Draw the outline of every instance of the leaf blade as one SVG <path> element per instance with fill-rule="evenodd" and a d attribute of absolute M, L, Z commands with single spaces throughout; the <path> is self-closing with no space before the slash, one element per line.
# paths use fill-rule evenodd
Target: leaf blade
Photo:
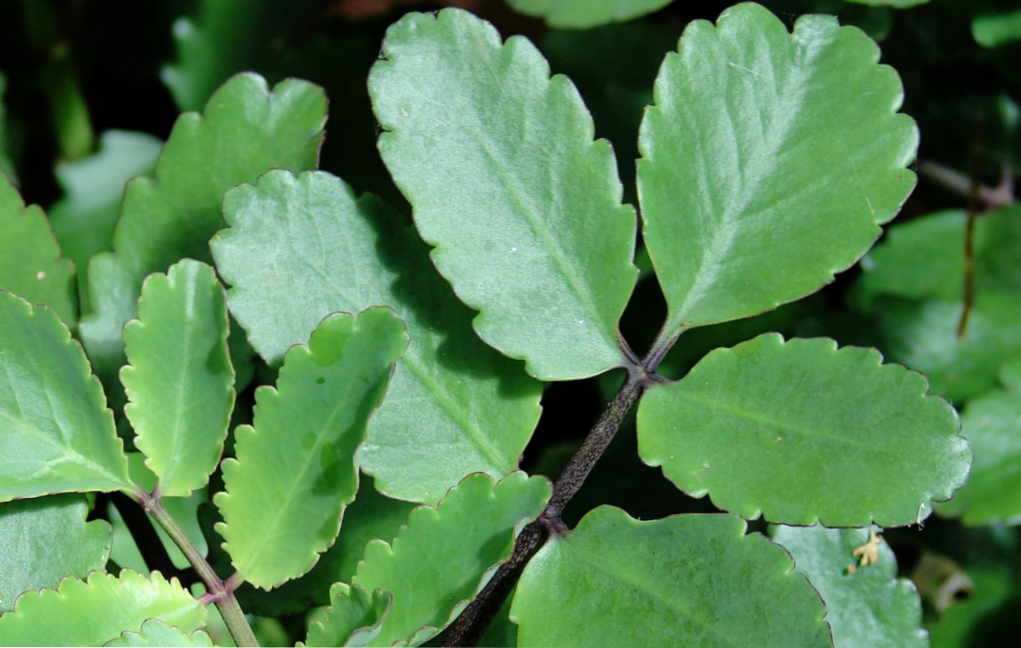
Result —
<path fill-rule="evenodd" d="M 516 10 L 531 16 L 543 17 L 551 27 L 562 28 L 589 28 L 613 22 L 631 20 L 653 12 L 669 4 L 673 0 L 566 0 L 508 0 Z"/>

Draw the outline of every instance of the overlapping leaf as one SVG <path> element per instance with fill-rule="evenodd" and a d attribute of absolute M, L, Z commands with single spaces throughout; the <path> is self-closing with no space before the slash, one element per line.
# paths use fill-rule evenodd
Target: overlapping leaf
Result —
<path fill-rule="evenodd" d="M 129 365 L 121 369 L 120 376 L 130 402 L 124 410 L 136 433 L 135 444 L 148 458 L 146 464 L 159 478 L 159 488 L 162 495 L 184 497 L 207 484 L 208 478 L 219 462 L 234 401 L 234 375 L 227 349 L 228 326 L 225 296 L 212 268 L 200 262 L 187 259 L 172 266 L 166 274 L 152 274 L 145 280 L 139 305 L 139 319 L 128 323 L 123 332 Z"/>
<path fill-rule="evenodd" d="M 22 591 L 45 588 L 55 588 L 64 576 L 83 577 L 90 571 L 104 569 L 110 552 L 112 540 L 110 525 L 100 520 L 85 522 L 89 506 L 82 495 L 67 494 L 50 497 L 11 501 L 0 505 L 0 613 L 13 609 L 16 598 Z"/>
<path fill-rule="evenodd" d="M 430 264 L 424 246 L 391 209 L 369 194 L 357 199 L 345 183 L 323 172 L 294 176 L 283 171 L 266 174 L 255 187 L 241 187 L 229 193 L 224 202 L 224 216 L 230 226 L 211 243 L 219 271 L 229 285 L 228 300 L 232 314 L 247 331 L 252 344 L 269 363 L 279 362 L 288 347 L 305 339 L 321 318 L 332 311 L 356 312 L 374 305 L 390 305 L 406 320 L 411 343 L 394 376 L 386 401 L 370 421 L 369 438 L 359 455 L 362 468 L 376 478 L 377 487 L 386 494 L 414 501 L 434 503 L 453 485 L 470 472 L 484 472 L 498 479 L 514 469 L 539 417 L 541 385 L 526 376 L 519 365 L 481 344 L 470 327 L 470 312 L 458 302 Z"/>
<path fill-rule="evenodd" d="M 631 20 L 653 12 L 669 4 L 673 0 L 509 0 L 509 4 L 519 11 L 528 15 L 545 18 L 550 26 L 561 28 L 588 28 L 612 22 Z"/>
<path fill-rule="evenodd" d="M 9 291 L 24 298 L 32 303 L 45 304 L 53 308 L 65 323 L 73 327 L 77 320 L 77 311 L 73 293 L 74 264 L 68 259 L 61 258 L 60 249 L 43 211 L 36 205 L 26 207 L 19 193 L 0 172 L 0 235 L 0 289 Z"/>
<path fill-rule="evenodd" d="M 393 593 L 393 606 L 374 642 L 378 645 L 419 645 L 437 634 L 457 616 L 474 596 L 486 571 L 509 556 L 516 524 L 524 518 L 533 517 L 541 511 L 550 495 L 550 483 L 545 479 L 514 472 L 495 485 L 487 475 L 477 474 L 468 476 L 442 500 L 437 508 L 422 506 L 412 512 L 408 523 L 391 545 L 381 541 L 370 542 L 352 583 L 368 590 L 379 589 Z"/>
<path fill-rule="evenodd" d="M 204 625 L 208 617 L 206 608 L 183 589 L 176 579 L 168 581 L 157 572 L 147 578 L 129 570 L 123 570 L 119 578 L 102 572 L 91 572 L 87 582 L 70 578 L 63 580 L 57 590 L 47 589 L 25 593 L 18 600 L 14 611 L 0 616 L 0 645 L 71 646 L 100 646 L 119 637 L 125 629 L 139 629 L 146 619 L 157 618 L 186 632 L 191 632 Z"/>
<path fill-rule="evenodd" d="M 169 625 L 159 619 L 149 619 L 143 623 L 139 632 L 124 631 L 120 637 L 105 644 L 107 648 L 179 647 L 183 648 L 202 647 L 212 647 L 213 643 L 208 635 L 201 630 L 197 630 L 189 635 L 181 631 L 178 627 Z"/>
<path fill-rule="evenodd" d="M 749 316 L 810 294 L 856 262 L 880 235 L 880 226 L 893 218 L 915 184 L 915 173 L 905 168 L 915 155 L 919 135 L 911 118 L 897 112 L 904 92 L 894 69 L 876 64 L 880 54 L 874 42 L 855 27 L 839 27 L 835 17 L 802 16 L 791 35 L 782 21 L 757 4 L 746 3 L 725 10 L 715 26 L 701 20 L 688 25 L 677 52 L 667 56 L 655 86 L 655 105 L 647 110 L 641 129 L 638 178 L 647 246 L 669 306 L 668 332 Z"/>
<path fill-rule="evenodd" d="M 226 491 L 213 498 L 226 523 L 217 526 L 236 569 L 251 583 L 266 590 L 307 572 L 336 538 L 344 508 L 354 499 L 359 480 L 353 454 L 364 440 L 369 415 L 379 406 L 395 364 L 408 342 L 402 321 L 388 308 L 374 308 L 356 317 L 341 313 L 327 317 L 312 334 L 308 346 L 297 345 L 288 352 L 275 389 L 266 387 L 257 390 L 254 426 L 240 426 L 235 432 L 235 458 L 224 461 L 222 468 Z"/>
<path fill-rule="evenodd" d="M 131 488 L 122 443 L 116 436 L 112 414 L 107 408 L 101 385 L 92 373 L 81 347 L 53 311 L 43 306 L 33 306 L 16 296 L 0 291 L 0 392 L 0 501 L 71 491 L 111 491 Z"/>
<path fill-rule="evenodd" d="M 491 25 L 463 11 L 449 8 L 435 15 L 409 14 L 388 30 L 381 59 L 370 72 L 369 87 L 377 119 L 385 130 L 379 141 L 380 152 L 395 181 L 414 208 L 415 223 L 423 239 L 435 247 L 432 260 L 463 302 L 480 312 L 473 327 L 486 342 L 511 357 L 525 359 L 528 372 L 542 380 L 576 379 L 600 374 L 624 360 L 617 339 L 617 325 L 635 283 L 633 209 L 621 204 L 622 190 L 611 148 L 605 140 L 593 141 L 595 126 L 573 84 L 563 75 L 551 78 L 548 63 L 527 39 L 512 36 L 505 44 Z"/>
<path fill-rule="evenodd" d="M 307 639 L 302 645 L 311 647 L 352 646 L 367 646 L 377 637 L 392 604 L 392 595 L 377 589 L 371 593 L 360 586 L 350 586 L 340 581 L 331 587 L 330 594 L 331 606 L 323 619 L 310 622 Z"/>
<path fill-rule="evenodd" d="M 928 634 L 921 629 L 922 611 L 918 594 L 911 581 L 897 578 L 896 556 L 886 543 L 880 541 L 876 563 L 858 566 L 859 560 L 852 552 L 869 542 L 868 529 L 826 529 L 821 527 L 801 528 L 780 526 L 773 529 L 773 539 L 785 547 L 794 557 L 796 570 L 807 577 L 823 599 L 827 610 L 825 619 L 831 626 L 835 648 L 855 648 L 865 646 L 873 648 L 928 648 Z"/>
<path fill-rule="evenodd" d="M 83 319 L 80 330 L 97 374 L 112 386 L 114 372 L 124 364 L 122 325 L 137 315 L 137 300 L 144 277 L 151 272 L 165 271 L 173 262 L 185 257 L 209 261 L 208 241 L 221 226 L 220 207 L 223 194 L 232 186 L 255 179 L 269 168 L 307 169 L 315 166 L 327 104 L 321 89 L 305 82 L 288 79 L 270 91 L 262 77 L 252 74 L 234 76 L 210 100 L 203 114 L 185 113 L 178 120 L 160 156 L 154 178 L 138 178 L 127 186 L 121 218 L 114 235 L 114 253 L 99 254 L 89 265 L 89 283 L 93 314 Z"/>
<path fill-rule="evenodd" d="M 643 645 L 720 647 L 745 646 L 750 639 L 762 646 L 832 646 L 828 628 L 821 621 L 824 611 L 818 596 L 801 575 L 793 573 L 789 554 L 757 533 L 745 536 L 745 522 L 728 515 L 681 515 L 650 522 L 635 521 L 620 509 L 604 506 L 589 512 L 572 533 L 549 541 L 524 569 L 511 610 L 511 620 L 518 624 L 518 646 L 592 646 L 633 645 L 638 627 Z"/>
<path fill-rule="evenodd" d="M 932 501 L 945 501 L 966 481 L 972 457 L 953 408 L 942 399 L 928 396 L 926 378 L 899 365 L 885 364 L 877 351 L 858 347 L 838 348 L 830 339 L 793 339 L 786 342 L 776 333 L 761 336 L 730 349 L 718 349 L 704 358 L 682 381 L 650 387 L 638 409 L 639 453 L 646 464 L 663 467 L 664 474 L 684 491 L 696 497 L 708 493 L 717 506 L 752 520 L 762 514 L 767 520 L 804 526 L 819 521 L 828 526 L 905 525 L 924 520 L 932 511 Z"/>

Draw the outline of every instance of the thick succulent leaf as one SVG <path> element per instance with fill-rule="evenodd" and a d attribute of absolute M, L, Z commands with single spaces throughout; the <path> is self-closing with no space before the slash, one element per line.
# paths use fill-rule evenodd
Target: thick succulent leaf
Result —
<path fill-rule="evenodd" d="M 92 373 L 81 347 L 53 311 L 43 306 L 34 306 L 15 296 L 0 290 L 0 395 L 0 501 L 73 491 L 111 491 L 131 488 L 121 440 L 116 436 L 112 414 L 107 408 L 101 385 Z"/>
<path fill-rule="evenodd" d="M 545 18 L 550 26 L 560 28 L 588 28 L 613 22 L 631 20 L 653 12 L 669 4 L 672 0 L 508 0 L 509 4 L 517 10 L 527 15 Z"/>
<path fill-rule="evenodd" d="M 441 501 L 437 508 L 424 506 L 413 510 L 408 523 L 391 545 L 381 541 L 370 541 L 352 583 L 368 590 L 379 589 L 393 593 L 393 606 L 374 642 L 378 645 L 419 645 L 437 634 L 463 610 L 488 578 L 487 570 L 509 556 L 517 523 L 524 518 L 537 516 L 552 492 L 549 481 L 541 477 L 529 477 L 521 472 L 513 472 L 495 485 L 489 476 L 482 474 L 469 475 Z"/>
<path fill-rule="evenodd" d="M 235 432 L 235 459 L 224 460 L 222 468 L 226 492 L 213 498 L 226 523 L 217 526 L 236 569 L 251 583 L 266 590 L 307 572 L 336 538 L 345 506 L 353 500 L 359 483 L 353 455 L 364 440 L 368 418 L 380 404 L 394 366 L 408 343 L 403 322 L 388 308 L 373 308 L 356 317 L 342 313 L 328 316 L 312 334 L 309 345 L 296 345 L 287 354 L 275 389 L 266 386 L 257 391 L 253 426 L 240 426 Z"/>
<path fill-rule="evenodd" d="M 379 150 L 395 182 L 413 206 L 416 225 L 423 239 L 433 246 L 432 260 L 463 302 L 481 312 L 472 323 L 481 338 L 510 357 L 525 359 L 528 372 L 542 380 L 578 379 L 602 373 L 624 361 L 617 339 L 618 322 L 637 279 L 634 265 L 635 224 L 633 208 L 621 204 L 622 191 L 612 150 L 605 140 L 593 141 L 594 125 L 574 85 L 564 76 L 551 77 L 548 63 L 529 40 L 515 36 L 504 43 L 492 25 L 461 10 L 448 9 L 433 15 L 410 13 L 388 30 L 382 54 L 370 73 L 369 88 L 376 116 L 385 132 L 379 139 Z"/>
<path fill-rule="evenodd" d="M 26 206 L 18 192 L 4 175 L 0 173 L 0 235 L 0 289 L 19 295 L 32 303 L 45 304 L 54 309 L 64 322 L 73 327 L 77 320 L 77 310 L 73 294 L 74 265 L 70 260 L 61 258 L 60 248 L 43 211 L 37 205 Z"/>
<path fill-rule="evenodd" d="M 642 628 L 642 645 L 727 647 L 746 645 L 751 636 L 757 646 L 832 646 L 828 629 L 821 620 L 825 611 L 818 596 L 801 575 L 792 573 L 793 563 L 785 551 L 759 534 L 745 535 L 745 522 L 729 515 L 678 515 L 655 521 L 638 522 L 619 509 L 603 506 L 589 512 L 569 535 L 550 540 L 529 563 L 521 576 L 511 611 L 511 620 L 518 624 L 518 646 L 594 646 L 633 645 L 635 628 Z M 564 603 L 570 605 L 570 614 L 565 614 Z"/>
<path fill-rule="evenodd" d="M 541 384 L 528 378 L 519 365 L 481 343 L 470 328 L 470 312 L 456 300 L 428 260 L 424 245 L 388 206 L 369 194 L 358 199 L 345 183 L 326 173 L 306 173 L 297 177 L 285 172 L 270 172 L 254 187 L 241 187 L 226 195 L 223 212 L 230 227 L 215 238 L 212 247 L 219 271 L 229 285 L 228 300 L 232 314 L 248 332 L 250 342 L 269 363 L 278 363 L 288 347 L 305 339 L 323 316 L 334 311 L 357 312 L 375 305 L 390 305 L 406 320 L 411 343 L 394 376 L 386 401 L 370 421 L 369 439 L 358 455 L 363 470 L 375 476 L 377 487 L 386 495 L 433 504 L 451 487 L 471 472 L 484 472 L 498 479 L 514 469 L 540 415 Z"/>
<path fill-rule="evenodd" d="M 0 644 L 11 646 L 100 646 L 120 636 L 123 630 L 140 628 L 146 619 L 158 618 L 189 633 L 204 625 L 208 617 L 205 606 L 195 599 L 174 579 L 168 582 L 161 574 L 155 572 L 149 578 L 124 569 L 119 578 L 102 572 L 91 572 L 87 582 L 70 578 L 63 580 L 56 591 L 47 589 L 25 593 L 17 601 L 15 610 L 0 617 Z"/>
<path fill-rule="evenodd" d="M 932 512 L 932 501 L 945 501 L 966 481 L 972 457 L 954 409 L 944 400 L 926 395 L 928 385 L 924 376 L 899 365 L 881 363 L 883 358 L 873 349 L 837 346 L 831 339 L 793 339 L 785 343 L 781 335 L 770 332 L 730 349 L 712 351 L 681 381 L 653 386 L 643 397 L 638 410 L 639 455 L 651 466 L 663 466 L 664 474 L 686 493 L 698 497 L 708 493 L 716 506 L 752 520 L 762 514 L 769 521 L 808 526 L 819 520 L 826 526 L 905 525 L 922 521 Z"/>
<path fill-rule="evenodd" d="M 928 635 L 921 627 L 922 615 L 920 599 L 914 585 L 908 579 L 897 579 L 896 557 L 887 544 L 881 541 L 878 547 L 878 561 L 858 567 L 859 559 L 852 553 L 869 541 L 869 529 L 826 529 L 818 526 L 807 528 L 779 526 L 772 529 L 772 538 L 789 550 L 795 561 L 795 569 L 806 577 L 822 597 L 827 610 L 825 619 L 831 626 L 835 648 L 928 648 Z"/>
<path fill-rule="evenodd" d="M 13 501 L 0 504 L 0 613 L 13 609 L 16 598 L 22 591 L 45 588 L 55 588 L 64 576 L 84 577 L 89 571 L 104 569 L 111 549 L 112 539 L 110 524 L 100 520 L 85 522 L 89 507 L 83 495 L 67 494 L 50 497 Z"/>
<path fill-rule="evenodd" d="M 373 642 L 379 633 L 392 604 L 393 596 L 378 589 L 371 592 L 357 585 L 352 587 L 344 583 L 336 583 L 330 590 L 331 606 L 322 620 L 314 620 L 309 623 L 307 642 L 298 645 L 328 648 L 334 646 L 366 646 Z"/>
<path fill-rule="evenodd" d="M 285 80 L 270 91 L 265 81 L 255 74 L 244 74 L 233 77 L 211 98 L 203 114 L 187 113 L 179 118 L 159 158 L 154 177 L 134 179 L 126 189 L 122 213 L 114 238 L 114 253 L 104 253 L 94 257 L 89 266 L 89 282 L 93 313 L 81 321 L 81 336 L 97 373 L 109 386 L 114 383 L 114 373 L 125 363 L 121 326 L 137 315 L 137 301 L 145 275 L 166 270 L 174 262 L 185 257 L 209 261 L 208 241 L 222 225 L 220 210 L 223 194 L 234 185 L 253 180 L 270 168 L 308 169 L 315 166 L 325 118 L 326 100 L 320 88 L 298 80 Z"/>
<path fill-rule="evenodd" d="M 219 462 L 234 401 L 234 375 L 227 349 L 228 324 L 225 295 L 212 268 L 198 261 L 187 259 L 172 266 L 166 274 L 152 274 L 145 280 L 139 305 L 139 319 L 128 322 L 123 331 L 129 365 L 121 369 L 120 376 L 129 400 L 125 413 L 136 433 L 135 446 L 148 457 L 146 464 L 159 478 L 159 491 L 164 496 L 186 497 L 194 490 L 204 487 Z"/>
<path fill-rule="evenodd" d="M 2 101 L 7 85 L 6 77 L 0 71 L 0 175 L 5 175 L 9 178 L 16 179 L 16 170 L 11 158 L 12 148 L 11 135 L 5 108 Z"/>
<path fill-rule="evenodd" d="M 201 630 L 197 630 L 190 635 L 183 632 L 177 627 L 169 625 L 159 619 L 149 619 L 142 624 L 140 632 L 125 631 L 117 638 L 105 644 L 107 648 L 115 647 L 120 648 L 173 647 L 189 648 L 196 647 L 212 647 L 213 643 L 208 635 Z"/>
<path fill-rule="evenodd" d="M 1000 47 L 1021 41 L 1021 9 L 1015 8 L 1011 11 L 983 11 L 974 17 L 971 24 L 971 32 L 976 42 L 983 47 L 988 48 Z"/>
<path fill-rule="evenodd" d="M 758 4 L 744 3 L 723 12 L 716 26 L 701 20 L 687 26 L 677 53 L 668 54 L 655 85 L 655 105 L 647 110 L 641 129 L 638 177 L 646 243 L 669 306 L 668 332 L 754 315 L 814 292 L 857 261 L 880 235 L 880 226 L 893 218 L 915 184 L 915 173 L 905 168 L 915 155 L 919 136 L 911 118 L 897 112 L 904 92 L 894 69 L 876 64 L 881 53 L 874 42 L 856 27 L 840 27 L 834 17 L 816 15 L 799 18 L 792 36 L 782 21 Z"/>

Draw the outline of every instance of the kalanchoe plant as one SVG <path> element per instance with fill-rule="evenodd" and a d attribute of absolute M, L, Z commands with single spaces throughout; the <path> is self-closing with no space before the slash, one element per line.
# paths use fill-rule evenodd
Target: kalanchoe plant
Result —
<path fill-rule="evenodd" d="M 233 76 L 199 113 L 181 116 L 150 177 L 129 183 L 111 251 L 91 258 L 86 316 L 76 323 L 72 274 L 38 208 L 26 208 L 14 188 L 0 179 L 0 243 L 0 436 L 0 496 L 29 536 L 65 529 L 49 546 L 26 547 L 28 571 L 0 570 L 0 644 L 211 646 L 208 606 L 215 605 L 238 645 L 256 644 L 244 612 L 270 606 L 329 604 L 309 617 L 304 645 L 475 645 L 493 620 L 520 645 L 623 645 L 639 633 L 648 644 L 725 646 L 744 643 L 791 646 L 924 645 L 918 600 L 873 528 L 919 524 L 966 481 L 972 456 L 952 406 L 927 392 L 926 378 L 867 349 L 770 333 L 711 353 L 678 382 L 656 374 L 667 352 L 694 328 L 756 315 L 815 292 L 863 257 L 913 189 L 917 130 L 900 109 L 902 84 L 865 33 L 824 16 L 802 16 L 792 30 L 759 4 L 743 4 L 690 26 L 663 64 L 641 126 L 638 196 L 644 243 L 669 309 L 651 349 L 640 357 L 620 334 L 619 323 L 636 284 L 637 210 L 626 203 L 610 143 L 594 139 L 594 124 L 576 89 L 523 37 L 502 38 L 491 25 L 461 10 L 408 15 L 390 28 L 369 81 L 383 161 L 413 210 L 414 228 L 385 202 L 315 168 L 326 99 L 311 83 L 289 80 L 270 90 L 256 74 Z M 688 495 L 709 497 L 722 512 L 640 521 L 613 507 L 597 507 L 570 530 L 561 515 L 636 402 L 639 455 Z M 555 483 L 516 469 L 540 415 L 542 382 L 589 378 L 614 369 L 627 373 L 616 396 Z M 110 544 L 99 522 L 84 522 L 87 492 L 110 492 L 127 519 L 124 495 L 142 507 L 179 548 L 199 580 L 189 593 L 172 563 L 161 573 L 105 572 Z M 256 391 L 253 420 L 228 431 L 236 391 L 253 379 L 252 350 L 278 375 Z M 745 526 L 759 517 L 776 525 L 858 527 L 858 531 L 774 526 L 773 542 Z M 169 511 L 184 500 L 197 504 L 200 526 Z M 206 486 L 222 491 L 203 504 Z"/>

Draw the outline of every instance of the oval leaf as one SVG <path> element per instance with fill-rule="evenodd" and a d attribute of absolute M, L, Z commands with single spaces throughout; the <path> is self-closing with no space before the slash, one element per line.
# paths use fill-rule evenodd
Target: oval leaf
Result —
<path fill-rule="evenodd" d="M 653 12 L 669 4 L 671 0 L 509 0 L 509 4 L 522 13 L 532 16 L 545 18 L 551 27 L 583 29 L 606 24 L 612 22 L 631 20 Z"/>
<path fill-rule="evenodd" d="M 967 478 L 972 456 L 966 440 L 959 434 L 959 421 L 953 408 L 941 398 L 926 396 L 928 386 L 924 376 L 898 365 L 882 365 L 878 351 L 856 347 L 838 348 L 830 339 L 794 339 L 785 343 L 781 336 L 771 332 L 729 349 L 719 349 L 709 354 L 681 381 L 649 388 L 638 409 L 639 454 L 649 466 L 663 466 L 664 474 L 682 490 L 698 498 L 708 492 L 715 505 L 752 520 L 762 514 L 767 520 L 805 526 L 819 521 L 828 526 L 897 526 L 921 522 L 932 512 L 932 500 L 945 501 Z"/>
<path fill-rule="evenodd" d="M 914 158 L 919 138 L 913 120 L 897 112 L 904 92 L 894 69 L 876 64 L 881 54 L 875 43 L 855 27 L 839 27 L 835 17 L 803 16 L 790 35 L 782 21 L 757 4 L 745 3 L 724 11 L 715 26 L 696 20 L 685 31 L 677 53 L 667 56 L 655 85 L 655 106 L 648 108 L 641 127 L 638 181 L 646 243 L 669 306 L 668 332 L 750 316 L 812 293 L 860 259 L 880 234 L 880 225 L 893 218 L 915 184 L 915 174 L 904 167 Z"/>
<path fill-rule="evenodd" d="M 222 467 L 226 492 L 217 494 L 214 500 L 226 521 L 215 528 L 226 540 L 225 547 L 236 569 L 248 582 L 267 590 L 307 572 L 336 538 L 345 506 L 353 500 L 359 482 L 353 454 L 364 440 L 368 418 L 379 405 L 396 362 L 408 343 L 403 324 L 388 308 L 374 308 L 357 317 L 341 313 L 327 317 L 313 333 L 308 346 L 297 345 L 288 352 L 275 389 L 264 386 L 257 391 L 253 426 L 240 426 L 235 432 L 235 459 L 224 460 Z"/>
<path fill-rule="evenodd" d="M 752 636 L 756 645 L 794 647 L 832 645 L 819 597 L 802 576 L 792 573 L 793 562 L 785 551 L 758 534 L 745 535 L 745 522 L 729 515 L 680 515 L 649 522 L 636 521 L 619 509 L 603 506 L 588 513 L 570 534 L 550 540 L 527 565 L 520 579 L 511 610 L 511 620 L 518 624 L 518 646 L 593 646 L 634 645 L 636 628 L 642 628 L 642 645 L 720 647 L 744 646 Z M 571 614 L 564 614 L 564 603 L 570 604 Z"/>
<path fill-rule="evenodd" d="M 214 646 L 208 634 L 199 629 L 190 635 L 184 633 L 178 627 L 168 625 L 160 619 L 149 619 L 142 624 L 140 632 L 124 631 L 120 637 L 105 644 L 107 648 L 121 648 L 172 647 L 189 648 L 196 647 L 201 648 Z"/>
<path fill-rule="evenodd" d="M 128 323 L 123 332 L 129 365 L 119 372 L 129 400 L 125 413 L 136 433 L 135 444 L 148 458 L 145 463 L 159 478 L 160 495 L 183 497 L 204 486 L 219 462 L 234 401 L 234 375 L 227 349 L 228 328 L 225 296 L 212 268 L 200 262 L 188 259 L 172 266 L 167 274 L 151 274 L 144 283 L 139 304 L 139 319 Z"/>
<path fill-rule="evenodd" d="M 228 292 L 230 311 L 248 333 L 250 341 L 268 363 L 278 363 L 289 346 L 304 341 L 322 317 L 333 311 L 357 312 L 375 305 L 389 305 L 406 321 L 411 342 L 404 358 L 398 365 L 384 405 L 370 420 L 368 441 L 358 455 L 362 469 L 376 477 L 377 488 L 389 495 L 418 502 L 435 503 L 467 474 L 483 471 L 497 479 L 514 470 L 538 420 L 541 384 L 527 377 L 519 364 L 490 349 L 471 331 L 470 311 L 457 301 L 428 259 L 426 247 L 391 208 L 372 195 L 355 196 L 350 187 L 334 176 L 319 172 L 295 175 L 277 170 L 261 177 L 257 186 L 242 186 L 230 192 L 224 200 L 224 215 L 231 228 L 221 232 L 211 244 L 219 272 L 232 287 Z"/>
<path fill-rule="evenodd" d="M 0 457 L 0 501 L 73 491 L 111 491 L 131 488 L 121 440 L 116 436 L 112 412 L 107 409 L 102 387 L 90 369 L 83 350 L 54 312 L 44 306 L 33 306 L 15 296 L 0 290 Z"/>
<path fill-rule="evenodd" d="M 621 364 L 623 357 L 617 338 L 618 322 L 637 279 L 633 264 L 635 229 L 633 208 L 621 204 L 622 191 L 612 150 L 605 140 L 593 141 L 594 125 L 574 85 L 563 75 L 551 78 L 548 63 L 528 40 L 515 36 L 504 44 L 493 26 L 461 10 L 447 9 L 435 15 L 409 14 L 387 30 L 382 59 L 374 65 L 368 82 L 375 113 L 385 131 L 379 139 L 380 152 L 393 178 L 413 206 L 415 223 L 423 239 L 436 247 L 431 256 L 441 274 L 449 280 L 462 301 L 480 312 L 473 325 L 481 338 L 510 357 L 525 359 L 528 372 L 542 380 L 565 380 L 593 376 Z"/>

